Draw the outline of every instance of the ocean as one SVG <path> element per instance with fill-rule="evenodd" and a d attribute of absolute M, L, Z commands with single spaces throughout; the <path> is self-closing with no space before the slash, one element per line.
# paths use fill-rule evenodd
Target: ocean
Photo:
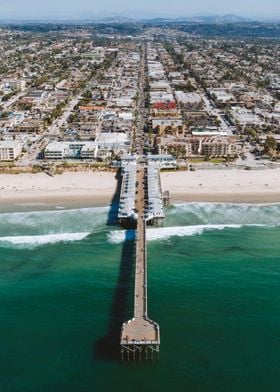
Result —
<path fill-rule="evenodd" d="M 108 222 L 112 212 L 107 206 L 72 210 L 62 209 L 0 214 L 0 392 L 50 392 L 148 391 L 158 392 L 201 391 L 205 392 L 280 391 L 279 359 L 280 355 L 280 205 L 246 205 L 195 203 L 177 203 L 168 208 L 164 227 L 148 229 L 149 305 L 149 317 L 160 324 L 161 332 L 160 361 L 122 364 L 119 354 L 119 336 L 121 323 L 131 318 L 133 311 L 133 281 L 134 277 L 133 232 L 126 232 Z"/>

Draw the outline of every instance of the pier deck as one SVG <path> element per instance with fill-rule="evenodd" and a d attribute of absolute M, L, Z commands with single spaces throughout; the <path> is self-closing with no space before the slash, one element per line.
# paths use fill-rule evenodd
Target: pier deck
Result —
<path fill-rule="evenodd" d="M 151 358 L 154 352 L 158 353 L 159 349 L 160 339 L 159 325 L 148 318 L 147 305 L 147 263 L 146 240 L 146 225 L 145 210 L 146 202 L 145 189 L 147 186 L 146 171 L 146 167 L 143 163 L 137 165 L 135 204 L 138 216 L 137 223 L 136 257 L 135 276 L 134 309 L 134 318 L 123 325 L 121 333 L 121 348 L 123 360 L 125 352 L 129 360 L 130 353 L 140 358 L 143 351 L 145 356 Z"/>

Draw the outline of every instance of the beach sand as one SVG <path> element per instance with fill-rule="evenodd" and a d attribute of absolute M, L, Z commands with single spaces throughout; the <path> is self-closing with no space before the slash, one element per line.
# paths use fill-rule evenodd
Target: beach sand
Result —
<path fill-rule="evenodd" d="M 116 191 L 117 185 L 117 181 L 115 177 L 115 173 L 109 172 L 77 172 L 73 173 L 66 173 L 52 177 L 42 173 L 36 174 L 0 175 L 0 208 L 11 210 L 14 205 L 17 210 L 23 210 L 33 205 L 37 209 L 43 209 L 45 205 L 54 206 L 64 206 L 70 208 L 89 207 L 99 205 L 106 205 L 110 203 Z"/>
<path fill-rule="evenodd" d="M 249 171 L 243 170 L 204 170 L 193 172 L 182 172 L 170 173 L 164 172 L 161 174 L 162 190 L 170 190 L 171 201 L 208 202 L 248 203 L 276 203 L 280 202 L 280 169 L 268 169 L 264 170 L 254 170 Z"/>
<path fill-rule="evenodd" d="M 31 204 L 43 205 L 61 205 L 69 207 L 87 207 L 95 205 L 106 205 L 110 203 L 116 191 L 117 183 L 114 173 L 104 172 L 79 172 L 77 173 L 66 173 L 52 177 L 42 173 L 36 174 L 0 175 L 0 205 L 3 210 L 4 205 L 15 206 L 27 206 Z M 256 203 L 275 203 L 280 202 L 280 168 L 254 171 L 236 170 L 204 170 L 193 172 L 161 172 L 162 190 L 170 190 L 171 201 L 209 202 Z"/>

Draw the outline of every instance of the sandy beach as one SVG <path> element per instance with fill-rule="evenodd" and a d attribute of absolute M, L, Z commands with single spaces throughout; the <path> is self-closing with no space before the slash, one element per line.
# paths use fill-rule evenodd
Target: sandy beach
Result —
<path fill-rule="evenodd" d="M 31 204 L 37 204 L 38 207 L 45 205 L 63 205 L 69 207 L 87 207 L 95 205 L 106 205 L 110 203 L 116 190 L 117 184 L 115 177 L 115 173 L 107 172 L 84 172 L 70 173 L 71 172 L 51 177 L 43 173 L 36 174 L 0 175 L 0 207 L 15 205 L 20 206 L 27 206 Z"/>
<path fill-rule="evenodd" d="M 161 174 L 162 188 L 170 191 L 171 201 L 209 202 L 256 203 L 275 203 L 280 202 L 280 168 L 255 171 L 235 170 L 219 170 L 188 172 L 165 172 Z M 78 173 L 65 173 L 52 178 L 44 173 L 36 174 L 0 175 L 0 206 L 18 204 L 39 203 L 46 204 L 65 204 L 73 206 L 87 206 L 99 204 L 109 204 L 116 190 L 117 184 L 114 173 L 102 172 L 80 172 Z"/>
<path fill-rule="evenodd" d="M 208 202 L 252 203 L 276 203 L 280 202 L 280 169 L 269 169 L 265 170 L 245 171 L 247 170 L 212 170 L 210 171 L 204 170 L 193 172 L 161 173 L 162 189 L 170 191 L 171 201 Z"/>

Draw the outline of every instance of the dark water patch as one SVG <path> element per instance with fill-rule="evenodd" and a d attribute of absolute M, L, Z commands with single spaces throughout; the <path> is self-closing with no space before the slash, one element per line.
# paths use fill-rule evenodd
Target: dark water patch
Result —
<path fill-rule="evenodd" d="M 122 324 L 132 318 L 132 305 L 133 299 L 132 295 L 133 291 L 133 282 L 135 259 L 135 241 L 131 241 L 131 234 L 128 229 L 125 236 L 126 238 L 123 244 L 117 284 L 114 292 L 112 305 L 111 307 L 109 324 L 107 334 L 103 337 L 94 345 L 93 354 L 95 358 L 106 360 L 120 360 L 120 336 Z"/>
<path fill-rule="evenodd" d="M 107 225 L 112 226 L 112 225 L 116 225 L 118 222 L 118 216 L 119 202 L 121 191 L 122 183 L 122 179 L 121 170 L 120 168 L 116 174 L 117 186 L 117 187 L 110 204 L 108 216 L 107 221 Z"/>

